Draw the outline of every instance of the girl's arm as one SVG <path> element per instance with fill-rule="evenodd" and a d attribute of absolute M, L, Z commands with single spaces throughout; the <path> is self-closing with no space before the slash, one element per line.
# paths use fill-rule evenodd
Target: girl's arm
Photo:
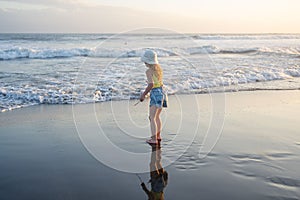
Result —
<path fill-rule="evenodd" d="M 148 85 L 143 93 L 140 98 L 140 101 L 144 101 L 145 97 L 150 91 L 153 87 L 154 83 L 153 85 L 152 73 L 149 68 L 146 72 L 147 79 Z"/>

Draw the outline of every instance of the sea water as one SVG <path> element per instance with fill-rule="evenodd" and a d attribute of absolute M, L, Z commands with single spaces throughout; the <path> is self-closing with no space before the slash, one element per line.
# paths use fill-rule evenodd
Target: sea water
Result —
<path fill-rule="evenodd" d="M 300 76 L 300 34 L 190 34 L 162 33 L 156 34 L 128 33 L 126 34 L 0 34 L 0 108 L 2 112 L 31 105 L 44 104 L 69 104 L 90 103 L 116 100 L 137 99 L 146 86 L 145 65 L 140 61 L 140 57 L 147 48 L 155 50 L 158 54 L 159 61 L 164 71 L 164 85 L 169 94 L 187 94 L 232 91 L 239 91 L 242 85 L 243 90 L 264 89 L 268 85 L 275 89 L 299 89 L 299 83 L 282 85 L 281 80 L 291 83 Z"/>

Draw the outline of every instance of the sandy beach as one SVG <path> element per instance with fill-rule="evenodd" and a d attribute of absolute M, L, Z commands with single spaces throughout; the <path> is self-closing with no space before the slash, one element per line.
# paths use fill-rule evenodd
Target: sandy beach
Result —
<path fill-rule="evenodd" d="M 155 157 L 161 159 L 164 170 L 168 172 L 168 182 L 164 190 L 164 199 L 221 199 L 254 200 L 275 199 L 292 200 L 300 199 L 300 120 L 300 90 L 291 91 L 259 91 L 188 95 L 175 95 L 169 97 L 169 106 L 162 114 L 163 126 L 161 153 Z M 151 147 L 144 140 L 150 135 L 147 116 L 148 103 L 141 103 L 134 107 L 136 100 L 77 105 L 41 105 L 0 113 L 0 200 L 39 199 L 76 199 L 80 200 L 109 199 L 148 199 L 140 184 L 139 176 L 151 190 L 147 183 L 150 177 L 148 169 L 153 155 Z M 108 146 L 107 140 L 124 151 L 137 154 L 142 157 L 124 164 L 124 160 L 116 160 L 117 156 Z M 103 162 L 97 160 L 97 149 L 102 155 Z M 91 147 L 83 143 L 90 140 Z M 99 134 L 100 129 L 105 135 Z"/>
<path fill-rule="evenodd" d="M 206 1 L 149 1 L 61 0 L 0 0 L 0 200 L 159 200 L 300 200 L 300 36 L 299 15 L 300 1 L 269 1 L 250 0 L 229 2 L 220 0 Z"/>

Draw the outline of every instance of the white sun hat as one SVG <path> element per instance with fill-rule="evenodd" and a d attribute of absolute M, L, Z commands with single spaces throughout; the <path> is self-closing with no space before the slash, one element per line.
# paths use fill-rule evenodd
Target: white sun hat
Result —
<path fill-rule="evenodd" d="M 157 53 L 151 50 L 146 50 L 141 58 L 141 61 L 146 63 L 149 64 L 159 64 L 158 61 L 157 57 Z"/>

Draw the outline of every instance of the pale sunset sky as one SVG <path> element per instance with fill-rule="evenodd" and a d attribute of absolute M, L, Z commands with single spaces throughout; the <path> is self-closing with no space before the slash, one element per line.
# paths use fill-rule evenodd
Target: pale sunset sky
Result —
<path fill-rule="evenodd" d="M 300 33 L 300 16 L 299 12 L 300 8 L 300 0 L 146 0 L 42 0 L 0 0 L 0 32 L 5 33 L 23 32 L 78 33 L 108 33 L 125 32 L 134 29 L 140 29 L 148 27 L 167 29 L 184 33 Z"/>

